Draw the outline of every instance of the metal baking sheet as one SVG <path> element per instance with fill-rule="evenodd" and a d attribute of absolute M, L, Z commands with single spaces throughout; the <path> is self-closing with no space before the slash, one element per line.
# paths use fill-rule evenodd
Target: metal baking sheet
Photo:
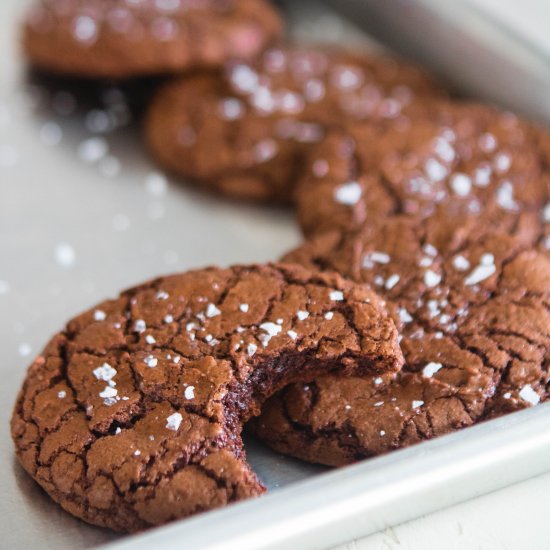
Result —
<path fill-rule="evenodd" d="M 550 122 L 550 43 L 548 32 L 550 20 L 550 4 L 545 0 L 525 0 L 518 15 L 518 3 L 514 0 L 464 0 L 452 1 L 430 0 L 323 0 L 330 6 L 403 55 L 429 66 L 456 89 L 474 97 L 482 98 L 521 112 L 538 120 Z"/>
<path fill-rule="evenodd" d="M 69 317 L 126 287 L 158 274 L 215 264 L 272 260 L 301 241 L 290 212 L 233 203 L 202 194 L 163 177 L 147 158 L 135 121 L 110 131 L 103 109 L 75 107 L 74 97 L 27 76 L 17 48 L 17 22 L 26 3 L 19 0 L 1 0 L 0 5 L 0 277 L 0 347 L 2 351 L 0 395 L 0 455 L 1 459 L 0 548 L 90 548 L 110 543 L 119 548 L 181 547 L 260 547 L 321 548 L 368 533 L 537 474 L 550 468 L 550 407 L 542 406 L 404 451 L 335 472 L 276 455 L 253 441 L 247 441 L 248 457 L 271 492 L 266 497 L 230 507 L 128 539 L 87 525 L 61 511 L 15 463 L 8 427 L 12 404 L 28 363 Z M 319 2 L 288 2 L 294 37 L 302 39 L 380 47 Z M 116 88 L 109 87 L 100 94 L 121 124 L 127 118 Z"/>

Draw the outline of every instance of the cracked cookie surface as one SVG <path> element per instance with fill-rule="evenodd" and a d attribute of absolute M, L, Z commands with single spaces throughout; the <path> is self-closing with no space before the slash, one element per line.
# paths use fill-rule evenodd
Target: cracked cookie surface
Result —
<path fill-rule="evenodd" d="M 223 75 L 205 75 L 177 80 L 166 85 L 157 95 L 149 114 L 146 133 L 150 149 L 160 165 L 177 174 L 187 177 L 216 192 L 235 197 L 272 202 L 291 202 L 296 180 L 303 170 L 307 151 L 323 138 L 327 127 L 353 120 L 365 121 L 382 119 L 395 121 L 415 108 L 417 102 L 443 94 L 440 87 L 423 71 L 402 61 L 387 57 L 378 57 L 342 52 L 287 47 L 268 50 L 259 60 L 250 64 L 237 62 L 228 64 Z"/>
<path fill-rule="evenodd" d="M 97 78 L 125 78 L 168 73 L 179 73 L 191 69 L 220 66 L 231 58 L 247 59 L 254 58 L 282 35 L 282 21 L 271 4 L 265 0 L 176 0 L 166 1 L 144 0 L 137 1 L 123 0 L 37 0 L 29 11 L 25 23 L 23 40 L 25 53 L 33 65 L 52 72 L 74 76 Z"/>
<path fill-rule="evenodd" d="M 531 247 L 539 239 L 536 231 L 513 235 L 481 235 L 463 242 L 460 249 L 438 250 L 428 239 L 430 227 L 406 216 L 387 219 L 383 227 L 366 229 L 343 236 L 337 232 L 319 236 L 285 258 L 313 268 L 334 270 L 357 281 L 368 282 L 385 298 L 398 325 L 405 362 L 402 371 L 389 380 L 385 377 L 341 379 L 322 377 L 312 383 L 293 385 L 268 401 L 260 418 L 253 422 L 258 436 L 276 450 L 310 461 L 331 465 L 339 465 L 374 456 L 471 425 L 479 421 L 538 404 L 548 397 L 550 374 L 550 258 Z"/>
<path fill-rule="evenodd" d="M 246 462 L 240 435 L 243 423 L 259 413 L 265 399 L 291 382 L 311 380 L 322 374 L 355 375 L 382 374 L 399 370 L 402 363 L 396 327 L 381 301 L 367 285 L 354 284 L 336 275 L 313 274 L 297 266 L 271 265 L 207 269 L 158 279 L 122 293 L 119 298 L 105 302 L 69 322 L 64 331 L 55 336 L 30 367 L 12 416 L 12 434 L 20 463 L 48 494 L 69 512 L 89 522 L 121 531 L 136 531 L 263 493 L 264 488 Z"/>
<path fill-rule="evenodd" d="M 307 237 L 329 230 L 352 230 L 367 226 L 382 226 L 386 218 L 400 215 L 421 220 L 430 232 L 430 243 L 438 248 L 458 247 L 472 235 L 478 235 L 480 231 L 510 233 L 523 231 L 523 223 L 547 222 L 541 214 L 548 201 L 550 185 L 550 161 L 547 132 L 511 114 L 478 104 L 435 102 L 416 109 L 414 117 L 402 117 L 397 123 L 353 124 L 344 130 L 331 132 L 312 152 L 305 176 L 297 188 L 298 219 Z M 550 209 L 544 214 L 550 219 Z"/>

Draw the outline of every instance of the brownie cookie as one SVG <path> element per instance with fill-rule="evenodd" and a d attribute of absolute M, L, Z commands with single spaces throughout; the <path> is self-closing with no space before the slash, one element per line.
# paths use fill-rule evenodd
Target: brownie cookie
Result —
<path fill-rule="evenodd" d="M 339 275 L 313 274 L 298 266 L 270 265 L 201 270 L 158 279 L 128 291 L 71 320 L 64 331 L 54 337 L 30 368 L 13 412 L 12 433 L 20 463 L 54 500 L 70 513 L 94 524 L 122 531 L 136 531 L 263 493 L 263 486 L 247 464 L 240 436 L 243 422 L 258 414 L 265 399 L 291 382 L 309 381 L 323 374 L 364 375 L 397 371 L 403 363 L 395 325 L 370 287 L 345 281 Z"/>
<path fill-rule="evenodd" d="M 539 216 L 548 199 L 550 164 L 547 150 L 543 144 L 544 133 L 538 128 L 512 115 L 483 105 L 439 102 L 427 106 L 424 113 L 416 112 L 414 117 L 403 117 L 395 124 L 356 124 L 344 130 L 331 132 L 312 154 L 306 174 L 297 191 L 298 216 L 304 232 L 309 236 L 331 229 L 351 230 L 365 225 L 382 226 L 386 218 L 400 214 L 422 219 L 432 234 L 429 242 L 438 248 L 457 247 L 468 234 L 482 230 L 508 232 L 517 230 L 518 220 L 528 216 Z"/>
<path fill-rule="evenodd" d="M 286 258 L 312 267 L 335 270 L 357 281 L 369 282 L 385 297 L 399 327 L 406 364 L 393 381 L 387 382 L 378 377 L 347 380 L 323 377 L 305 385 L 293 385 L 270 400 L 254 427 L 260 438 L 278 451 L 311 461 L 331 465 L 341 465 L 396 449 L 468 426 L 476 422 L 536 404 L 548 397 L 550 374 L 550 258 L 530 247 L 536 237 L 525 232 L 522 237 L 497 234 L 470 239 L 458 250 L 439 250 L 426 238 L 427 233 L 408 216 L 388 218 L 382 229 L 365 229 L 345 236 L 335 233 L 320 236 Z"/>
<path fill-rule="evenodd" d="M 172 81 L 160 90 L 151 108 L 147 123 L 146 135 L 151 150 L 160 165 L 177 174 L 190 178 L 211 189 L 233 197 L 276 202 L 289 202 L 292 197 L 296 180 L 303 170 L 307 152 L 324 137 L 326 127 L 354 120 L 398 119 L 405 113 L 412 112 L 420 98 L 439 96 L 443 92 L 426 73 L 415 67 L 392 58 L 313 49 L 287 48 L 267 50 L 259 60 L 249 64 L 240 62 L 228 63 L 224 75 L 206 75 Z"/>
<path fill-rule="evenodd" d="M 220 66 L 230 58 L 250 59 L 256 56 L 282 34 L 282 22 L 272 5 L 265 0 L 37 0 L 28 13 L 25 24 L 23 42 L 25 53 L 33 65 L 52 72 L 74 76 L 97 78 L 123 78 L 168 73 L 179 73 L 189 69 Z"/>

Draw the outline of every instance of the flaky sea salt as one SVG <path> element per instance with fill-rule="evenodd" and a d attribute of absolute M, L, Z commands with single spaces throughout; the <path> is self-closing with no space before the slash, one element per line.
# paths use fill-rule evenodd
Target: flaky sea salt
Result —
<path fill-rule="evenodd" d="M 177 412 L 167 417 L 167 419 L 166 428 L 172 431 L 173 431 L 177 432 L 180 426 L 183 419 L 182 415 L 178 412 Z"/>

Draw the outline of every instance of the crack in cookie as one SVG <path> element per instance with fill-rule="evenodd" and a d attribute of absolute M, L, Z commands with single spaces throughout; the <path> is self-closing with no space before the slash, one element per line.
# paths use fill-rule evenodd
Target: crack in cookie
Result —
<path fill-rule="evenodd" d="M 30 368 L 17 401 L 12 420 L 12 433 L 20 463 L 51 497 L 71 513 L 91 523 L 122 531 L 136 531 L 262 493 L 264 488 L 247 463 L 240 435 L 243 423 L 259 413 L 266 398 L 290 383 L 313 380 L 321 374 L 350 375 L 382 374 L 399 370 L 403 361 L 396 328 L 382 301 L 365 285 L 354 284 L 337 275 L 314 274 L 296 266 L 272 265 L 203 270 L 156 279 L 102 304 L 70 321 L 63 332 L 55 336 Z"/>

